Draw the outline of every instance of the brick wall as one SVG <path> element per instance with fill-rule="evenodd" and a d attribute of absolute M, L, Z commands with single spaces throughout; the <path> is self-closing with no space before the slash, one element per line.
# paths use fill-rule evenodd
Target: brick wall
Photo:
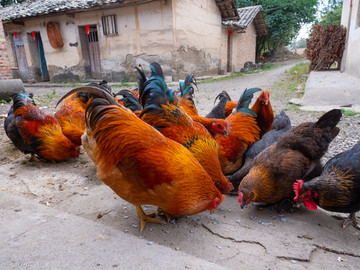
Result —
<path fill-rule="evenodd" d="M 253 22 L 245 29 L 245 33 L 237 33 L 233 36 L 232 43 L 232 65 L 233 71 L 240 71 L 241 68 L 243 68 L 245 63 L 249 61 L 255 63 L 256 53 L 256 33 L 255 28 Z"/>
<path fill-rule="evenodd" d="M 7 49 L 6 43 L 5 36 L 2 23 L 1 16 L 0 17 L 0 80 L 7 79 L 12 79 L 12 73 L 9 59 Z"/>

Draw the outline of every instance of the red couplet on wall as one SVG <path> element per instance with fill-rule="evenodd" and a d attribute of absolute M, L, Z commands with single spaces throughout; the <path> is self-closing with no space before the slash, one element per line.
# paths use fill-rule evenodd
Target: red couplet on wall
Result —
<path fill-rule="evenodd" d="M 89 32 L 90 27 L 88 23 L 86 26 L 86 33 L 88 36 Z"/>

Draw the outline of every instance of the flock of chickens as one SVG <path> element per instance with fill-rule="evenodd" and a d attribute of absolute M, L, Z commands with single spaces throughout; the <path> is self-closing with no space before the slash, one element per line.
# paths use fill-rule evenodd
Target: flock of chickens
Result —
<path fill-rule="evenodd" d="M 143 231 L 146 222 L 162 223 L 154 214 L 145 214 L 141 205 L 146 204 L 158 206 L 158 214 L 164 214 L 167 219 L 195 214 L 207 210 L 214 211 L 225 198 L 225 194 L 237 192 L 239 204 L 243 207 L 253 202 L 268 204 L 300 201 L 311 211 L 318 207 L 331 211 L 351 213 L 345 223 L 352 222 L 358 229 L 354 213 L 360 209 L 360 141 L 351 149 L 337 155 L 323 166 L 320 160 L 326 152 L 330 143 L 339 133 L 338 123 L 342 115 L 340 110 L 332 110 L 326 113 L 315 122 L 304 123 L 292 128 L 289 117 L 283 111 L 275 117 L 269 99 L 269 91 L 258 88 L 245 89 L 237 103 L 224 91 L 218 95 L 219 102 L 206 117 L 199 116 L 193 98 L 195 79 L 190 73 L 184 81 L 179 81 L 179 90 L 173 91 L 167 87 L 160 64 L 153 62 L 150 66 L 151 72 L 147 78 L 141 67 L 136 67 L 139 73 L 138 88 L 120 91 L 115 96 L 105 81 L 74 89 L 61 98 L 57 105 L 62 104 L 54 116 L 47 115 L 36 106 L 32 94 L 18 93 L 13 97 L 13 104 L 4 123 L 6 134 L 18 149 L 25 153 L 30 153 L 32 160 L 42 159 L 53 161 L 59 161 L 78 157 L 81 145 L 97 167 L 97 177 L 123 199 L 135 205 Z M 261 92 L 253 106 L 248 108 L 255 92 Z"/>

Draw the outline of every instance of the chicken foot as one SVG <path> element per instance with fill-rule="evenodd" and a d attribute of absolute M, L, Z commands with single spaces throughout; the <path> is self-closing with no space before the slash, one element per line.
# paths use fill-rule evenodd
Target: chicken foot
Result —
<path fill-rule="evenodd" d="M 350 224 L 352 224 L 356 229 L 360 230 L 360 228 L 356 220 L 356 216 L 355 213 L 357 212 L 353 212 L 351 213 L 350 213 L 348 217 L 343 223 L 342 227 L 345 228 Z"/>
<path fill-rule="evenodd" d="M 140 220 L 140 231 L 141 233 L 144 228 L 146 223 L 158 223 L 162 224 L 163 222 L 163 221 L 153 218 L 157 215 L 155 213 L 147 214 L 146 215 L 141 206 L 142 205 L 136 205 L 136 208 L 138 216 Z"/>

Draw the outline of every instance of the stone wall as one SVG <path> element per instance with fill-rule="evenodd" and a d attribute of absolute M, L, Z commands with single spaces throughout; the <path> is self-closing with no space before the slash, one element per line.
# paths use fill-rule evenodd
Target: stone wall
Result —
<path fill-rule="evenodd" d="M 12 74 L 11 67 L 9 59 L 7 50 L 7 46 L 5 36 L 3 29 L 3 26 L 1 20 L 1 15 L 0 17 L 0 80 L 7 79 L 12 79 Z"/>

